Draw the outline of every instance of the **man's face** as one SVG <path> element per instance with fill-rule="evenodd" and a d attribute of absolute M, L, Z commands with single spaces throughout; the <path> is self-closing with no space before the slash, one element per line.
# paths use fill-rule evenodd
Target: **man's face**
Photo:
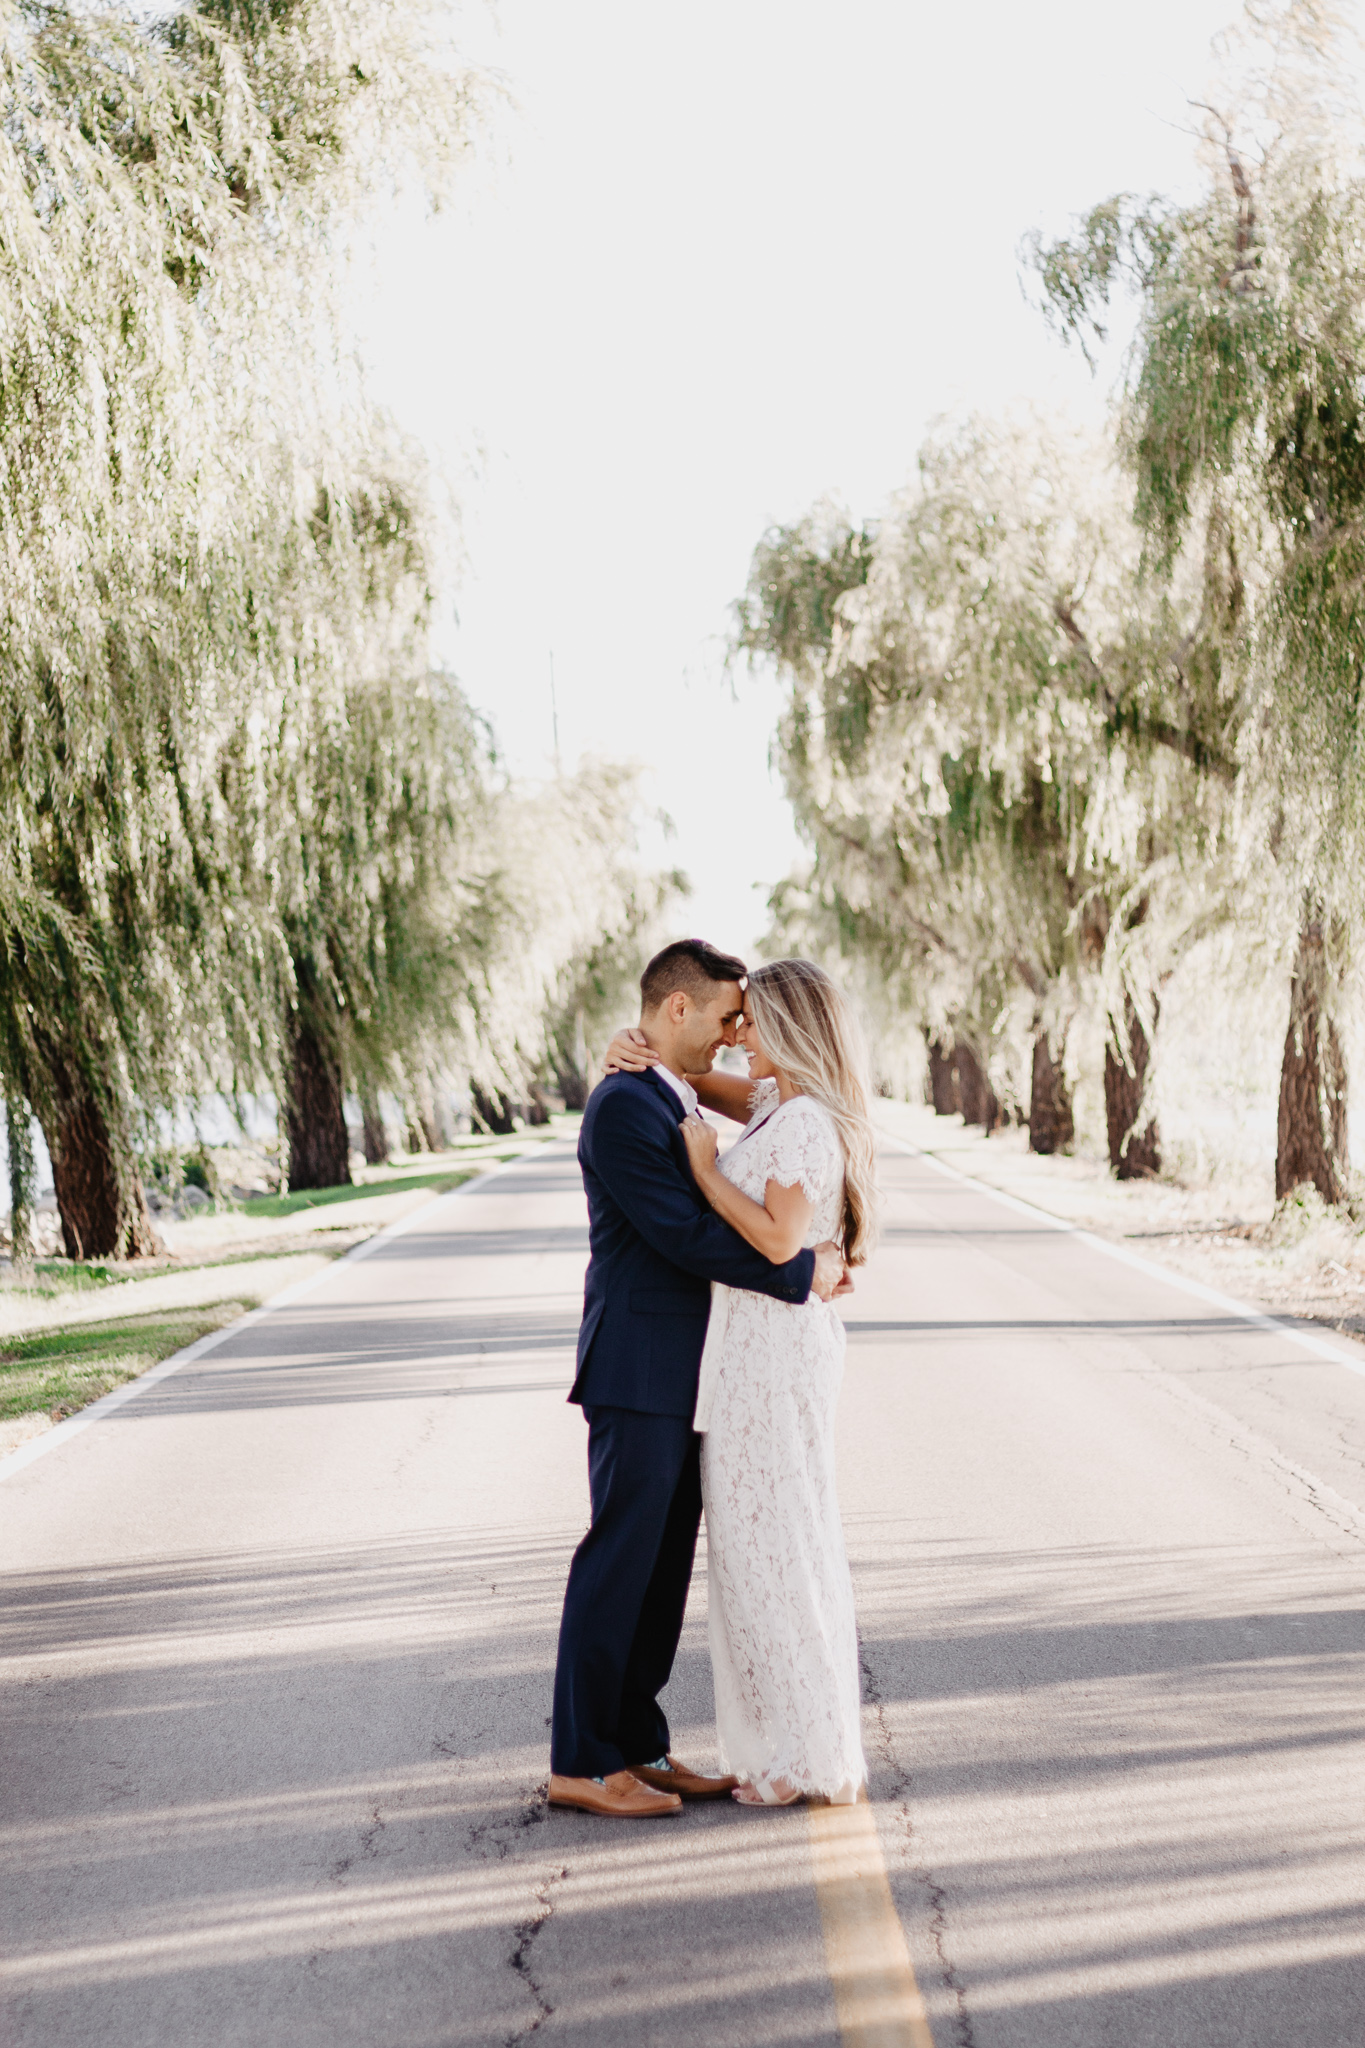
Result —
<path fill-rule="evenodd" d="M 686 1072 L 701 1074 L 711 1070 L 717 1052 L 724 1046 L 733 1046 L 737 1041 L 737 1029 L 743 1014 L 743 995 L 738 982 L 713 983 L 710 1000 L 699 1002 L 689 997 L 683 1023 L 683 1050 L 686 1056 Z"/>

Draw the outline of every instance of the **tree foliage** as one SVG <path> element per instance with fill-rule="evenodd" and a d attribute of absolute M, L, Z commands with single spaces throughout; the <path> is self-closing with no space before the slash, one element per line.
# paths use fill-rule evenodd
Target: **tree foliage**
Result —
<path fill-rule="evenodd" d="M 779 661 L 792 688 L 779 739 L 783 774 L 816 859 L 812 879 L 799 893 L 808 934 L 815 900 L 822 904 L 829 941 L 870 959 L 900 1010 L 935 1039 L 965 1039 L 984 1063 L 994 1055 L 1000 1093 L 1027 1100 L 1038 1035 L 1062 1043 L 1088 977 L 1106 976 L 1119 1056 L 1128 1057 L 1128 1014 L 1147 1022 L 1165 958 L 1204 911 L 1189 876 L 1206 876 L 1227 853 L 1233 779 L 1223 664 L 1197 588 L 1147 585 L 1122 477 L 1108 450 L 1081 435 L 1029 418 L 941 431 L 922 450 L 915 483 L 892 503 L 873 535 L 858 535 L 824 515 L 763 542 L 739 617 L 738 647 Z M 789 594 L 802 578 L 825 593 L 846 564 L 858 570 L 836 598 L 800 606 Z M 790 919 L 797 899 L 786 891 L 779 908 Z"/>
<path fill-rule="evenodd" d="M 1243 954 L 1282 957 L 1300 904 L 1281 1101 L 1278 1189 L 1306 1176 L 1332 1201 L 1345 1189 L 1345 1066 L 1335 1016 L 1357 921 L 1365 820 L 1360 709 L 1365 589 L 1365 129 L 1347 88 L 1344 21 L 1319 0 L 1253 9 L 1222 43 L 1207 103 L 1196 109 L 1204 188 L 1190 201 L 1120 194 L 1102 201 L 1062 240 L 1031 239 L 1027 254 L 1048 317 L 1095 362 L 1116 308 L 1137 330 L 1108 435 L 1093 442 L 1055 424 L 969 422 L 930 439 L 912 485 L 871 528 L 819 513 L 764 540 L 738 614 L 737 649 L 775 662 L 791 685 L 779 755 L 814 861 L 774 898 L 782 931 L 841 955 L 884 1012 L 925 1030 L 938 1080 L 955 1041 L 987 1065 L 1002 1096 L 1053 1087 L 1070 1020 L 1090 1005 L 1107 1018 L 1104 1084 L 1112 1159 L 1120 1171 L 1155 1168 L 1161 1149 L 1144 1099 L 1163 987 L 1192 944 L 1221 925 L 1235 925 Z"/>
<path fill-rule="evenodd" d="M 342 1090 L 457 1048 L 503 1072 L 513 1054 L 487 927 L 512 828 L 488 742 L 454 681 L 433 673 L 427 637 L 444 551 L 421 462 L 372 409 L 351 356 L 337 293 L 347 242 L 375 200 L 412 177 L 437 197 L 470 143 L 484 88 L 448 47 L 438 10 L 386 0 L 200 0 L 165 16 L 24 1 L 0 12 L 0 597 L 0 815 L 0 1063 L 11 1122 L 37 1112 L 53 1162 L 68 1251 L 139 1253 L 154 1242 L 138 1179 L 138 1134 L 158 1108 L 215 1087 L 275 1089 L 286 1106 L 296 1178 L 347 1176 Z"/>
<path fill-rule="evenodd" d="M 638 771 L 618 763 L 591 761 L 537 789 L 508 788 L 502 796 L 494 845 L 497 856 L 480 899 L 481 978 L 471 993 L 471 1015 L 479 1020 L 479 1042 L 467 1054 L 471 1070 L 484 1086 L 508 1089 L 544 1076 L 580 1095 L 619 1020 L 619 998 L 640 973 L 663 912 L 688 891 L 686 878 L 678 871 L 642 874 L 635 855 L 641 808 Z"/>
<path fill-rule="evenodd" d="M 1219 76 L 1202 116 L 1203 193 L 1191 204 L 1112 198 L 1093 210 L 1072 238 L 1032 249 L 1047 305 L 1062 332 L 1082 340 L 1101 334 L 1108 304 L 1120 286 L 1137 294 L 1138 325 L 1121 429 L 1154 574 L 1166 576 L 1194 537 L 1218 527 L 1226 546 L 1205 549 L 1206 566 L 1223 571 L 1234 672 L 1237 752 L 1273 822 L 1268 841 L 1302 891 L 1301 926 L 1281 1093 L 1278 1192 L 1307 1176 L 1329 1201 L 1343 1196 L 1346 1172 L 1345 1074 L 1332 1010 L 1341 1000 L 1359 914 L 1358 878 L 1365 853 L 1365 752 L 1362 748 L 1361 677 L 1365 670 L 1365 287 L 1365 125 L 1346 84 L 1351 70 L 1345 21 L 1321 0 L 1293 0 L 1285 7 L 1248 12 L 1242 30 L 1225 40 Z"/>

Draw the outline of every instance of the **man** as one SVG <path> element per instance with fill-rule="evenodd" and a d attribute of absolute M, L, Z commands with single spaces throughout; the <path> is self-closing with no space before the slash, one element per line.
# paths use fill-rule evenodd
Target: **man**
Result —
<path fill-rule="evenodd" d="M 644 1072 L 611 1074 L 592 1092 L 577 1148 L 589 1205 L 590 1255 L 572 1401 L 582 1405 L 588 1422 L 591 1526 L 572 1560 L 561 1625 L 555 1685 L 549 1802 L 614 1817 L 648 1817 L 679 1810 L 682 1798 L 723 1797 L 737 1780 L 701 1777 L 669 1754 L 668 1723 L 656 1696 L 668 1680 L 681 1631 L 701 1512 L 699 1439 L 692 1427 L 713 1280 L 799 1304 L 813 1292 L 829 1300 L 846 1280 L 842 1255 L 833 1243 L 803 1250 L 783 1266 L 770 1263 L 707 1207 L 692 1178 L 678 1124 L 700 1112 L 686 1075 L 708 1073 L 721 1046 L 734 1044 L 742 1011 L 744 964 L 697 939 L 670 944 L 650 961 L 642 978 L 641 1031 L 661 1063 Z"/>

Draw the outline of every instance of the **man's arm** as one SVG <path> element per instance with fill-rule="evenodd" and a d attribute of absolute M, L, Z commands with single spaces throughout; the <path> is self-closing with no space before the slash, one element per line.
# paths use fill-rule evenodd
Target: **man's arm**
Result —
<path fill-rule="evenodd" d="M 784 1264 L 773 1265 L 709 1209 L 699 1208 L 696 1190 L 663 1129 L 649 1111 L 620 1090 L 596 1106 L 591 1137 L 591 1167 L 643 1238 L 666 1259 L 693 1275 L 798 1304 L 809 1298 L 816 1254 L 805 1248 Z"/>

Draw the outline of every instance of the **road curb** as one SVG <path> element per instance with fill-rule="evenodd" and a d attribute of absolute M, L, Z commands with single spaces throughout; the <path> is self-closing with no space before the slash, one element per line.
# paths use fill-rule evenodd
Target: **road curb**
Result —
<path fill-rule="evenodd" d="M 1268 1332 L 1273 1332 L 1317 1359 L 1341 1365 L 1365 1378 L 1365 1355 L 1355 1355 L 1293 1322 L 1271 1314 L 1137 1254 L 1017 1196 L 1010 1195 L 978 1177 L 948 1164 L 935 1154 L 893 1134 L 874 1121 L 878 1139 L 890 1148 L 917 1158 L 945 1176 L 964 1182 L 1002 1205 L 1074 1237 L 1090 1248 Z"/>
<path fill-rule="evenodd" d="M 433 1208 L 463 1196 L 548 1146 L 546 1140 L 536 1140 L 520 1148 L 516 1153 L 474 1173 L 455 1188 L 435 1193 L 401 1218 L 358 1243 L 315 1274 L 284 1289 L 264 1303 L 176 1352 L 45 1432 L 0 1458 L 0 1483 L 12 1476 L 186 1365 L 202 1357 L 228 1339 L 296 1301 L 347 1264 L 365 1259 L 387 1242 L 406 1233 L 420 1219 L 429 1219 Z"/>

